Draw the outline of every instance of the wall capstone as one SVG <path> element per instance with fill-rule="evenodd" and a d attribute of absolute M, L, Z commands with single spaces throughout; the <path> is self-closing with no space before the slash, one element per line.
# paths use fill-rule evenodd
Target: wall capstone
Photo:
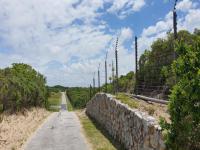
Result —
<path fill-rule="evenodd" d="M 124 104 L 117 100 L 111 95 L 109 94 L 99 93 L 94 96 L 91 101 L 88 102 L 86 108 L 86 113 L 104 127 L 113 138 L 120 142 L 124 145 L 126 149 L 131 150 L 165 150 L 165 147 L 162 134 L 161 132 L 161 128 L 154 117 L 147 115 L 147 114 L 136 109 L 131 109 L 128 105 Z"/>

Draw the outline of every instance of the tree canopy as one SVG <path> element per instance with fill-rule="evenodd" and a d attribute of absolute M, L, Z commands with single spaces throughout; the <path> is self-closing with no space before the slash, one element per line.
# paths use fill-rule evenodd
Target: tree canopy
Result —
<path fill-rule="evenodd" d="M 46 79 L 43 75 L 36 71 L 30 66 L 26 64 L 20 63 L 16 63 L 9 67 L 0 70 L 0 102 L 3 106 L 3 110 L 10 109 L 14 111 L 25 107 L 36 106 L 46 106 L 47 104 L 47 90 L 45 85 L 46 83 Z"/>

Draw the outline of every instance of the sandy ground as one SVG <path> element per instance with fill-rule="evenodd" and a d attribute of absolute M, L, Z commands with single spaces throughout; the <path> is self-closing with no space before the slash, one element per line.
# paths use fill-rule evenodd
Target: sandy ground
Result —
<path fill-rule="evenodd" d="M 139 107 L 137 109 L 141 110 L 139 111 L 148 112 L 146 113 L 152 116 L 159 122 L 160 117 L 165 118 L 167 122 L 170 122 L 170 114 L 169 116 L 167 105 L 163 104 L 160 104 L 152 102 L 148 102 L 134 98 L 135 102 L 136 100 L 139 105 Z"/>
<path fill-rule="evenodd" d="M 31 134 L 37 129 L 51 113 L 46 110 L 42 108 L 32 108 L 28 110 L 27 110 L 22 114 L 23 113 L 19 113 L 10 115 L 6 113 L 0 114 L 0 150 L 19 150 L 26 141 Z"/>

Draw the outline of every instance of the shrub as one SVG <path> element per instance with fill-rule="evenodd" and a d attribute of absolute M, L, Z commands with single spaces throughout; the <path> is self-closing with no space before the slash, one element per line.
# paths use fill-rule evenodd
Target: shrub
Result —
<path fill-rule="evenodd" d="M 161 122 L 161 126 L 167 131 L 166 136 L 166 144 L 169 150 L 195 150 L 200 149 L 200 39 L 196 39 L 196 42 L 192 44 L 185 44 L 181 42 L 177 47 L 178 59 L 172 64 L 172 69 L 176 76 L 178 82 L 173 88 L 172 92 L 170 96 L 169 111 L 171 118 L 171 123 L 167 124 L 162 118 Z"/>
<path fill-rule="evenodd" d="M 20 63 L 21 64 L 14 64 L 10 67 L 0 70 L 0 104 L 3 104 L 3 110 L 10 109 L 13 111 L 18 110 L 25 107 L 36 106 L 47 106 L 47 90 L 45 85 L 46 81 L 45 77 L 39 73 L 37 72 L 30 66 L 29 65 Z"/>
<path fill-rule="evenodd" d="M 68 88 L 66 92 L 67 96 L 68 96 L 71 103 L 73 107 L 73 108 L 77 109 L 84 108 L 89 100 L 90 100 L 89 95 L 89 88 L 83 87 L 70 87 L 72 88 Z"/>

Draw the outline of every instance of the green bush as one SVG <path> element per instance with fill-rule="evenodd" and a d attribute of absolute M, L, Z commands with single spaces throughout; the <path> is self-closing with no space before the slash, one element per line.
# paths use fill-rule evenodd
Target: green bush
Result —
<path fill-rule="evenodd" d="M 89 88 L 79 87 L 70 87 L 72 88 L 68 88 L 67 91 L 67 96 L 68 96 L 71 103 L 73 107 L 73 108 L 77 109 L 84 108 L 89 100 L 90 100 L 89 93 Z"/>
<path fill-rule="evenodd" d="M 21 64 L 14 64 L 10 67 L 3 69 L 0 70 L 0 102 L 3 106 L 3 110 L 5 110 L 9 109 L 13 111 L 20 110 L 21 108 L 33 106 L 47 106 L 47 90 L 45 85 L 46 81 L 45 77 L 39 73 L 37 72 L 30 66 L 29 65 L 20 63 Z"/>
<path fill-rule="evenodd" d="M 125 75 L 121 75 L 118 80 L 118 88 L 119 92 L 124 92 L 133 93 L 134 89 L 135 79 L 134 81 L 135 77 L 134 79 L 135 76 L 133 71 L 131 71 Z M 114 92 L 113 83 L 113 82 L 109 83 L 107 85 L 107 93 L 112 93 Z M 106 89 L 105 84 L 101 87 L 101 89 L 104 93 Z M 113 79 L 111 78 L 110 78 L 111 80 Z"/>
<path fill-rule="evenodd" d="M 59 92 L 63 92 L 67 90 L 67 87 L 62 86 L 58 85 L 54 86 L 51 86 L 53 87 L 47 86 L 49 93 L 53 92 L 58 93 Z"/>
<path fill-rule="evenodd" d="M 173 88 L 172 92 L 170 96 L 169 111 L 171 118 L 171 123 L 167 123 L 162 118 L 161 122 L 161 126 L 165 129 L 166 135 L 166 144 L 169 150 L 195 150 L 200 149 L 200 37 L 196 37 L 196 41 L 190 44 L 180 43 L 177 48 L 178 58 L 172 65 L 172 69 L 176 76 L 177 84 Z"/>

